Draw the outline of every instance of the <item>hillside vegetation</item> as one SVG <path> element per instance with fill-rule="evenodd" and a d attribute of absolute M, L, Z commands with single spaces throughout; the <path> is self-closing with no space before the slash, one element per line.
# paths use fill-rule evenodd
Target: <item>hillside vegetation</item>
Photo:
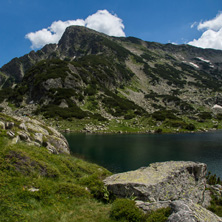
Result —
<path fill-rule="evenodd" d="M 84 27 L 72 26 L 67 28 L 58 44 L 49 44 L 37 52 L 33 51 L 23 57 L 14 59 L 0 69 L 0 83 L 1 87 L 0 104 L 4 112 L 9 111 L 8 106 L 21 115 L 35 115 L 45 119 L 56 120 L 61 129 L 69 128 L 76 131 L 109 132 L 175 132 L 214 129 L 220 129 L 222 108 L 217 110 L 213 109 L 214 105 L 222 106 L 222 73 L 222 54 L 221 50 L 201 49 L 186 45 L 176 45 L 168 44 L 164 45 L 157 43 L 143 41 L 134 37 L 122 38 L 110 37 Z M 8 105 L 4 101 L 8 102 Z"/>

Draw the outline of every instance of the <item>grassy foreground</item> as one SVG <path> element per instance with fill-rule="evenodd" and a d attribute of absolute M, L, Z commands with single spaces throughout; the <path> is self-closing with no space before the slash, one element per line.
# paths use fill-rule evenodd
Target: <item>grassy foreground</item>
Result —
<path fill-rule="evenodd" d="M 4 129 L 0 133 L 0 221 L 5 222 L 26 221 L 45 222 L 60 221 L 65 222 L 74 221 L 91 222 L 93 221 L 97 222 L 126 221 L 143 222 L 156 221 L 161 222 L 166 221 L 170 213 L 171 209 L 161 209 L 157 211 L 145 214 L 135 206 L 135 201 L 128 199 L 115 199 L 107 190 L 102 181 L 107 176 L 111 175 L 111 172 L 95 164 L 90 163 L 70 155 L 54 154 L 49 153 L 47 149 L 43 147 L 32 146 L 22 142 L 15 145 L 11 144 L 11 140 L 4 134 Z"/>
<path fill-rule="evenodd" d="M 111 204 L 104 204 L 106 191 L 101 180 L 106 176 L 112 173 L 103 168 L 68 155 L 52 155 L 46 149 L 27 145 L 23 143 L 12 146 L 7 138 L 0 136 L 0 221 L 80 221 L 113 221 L 109 216 Z"/>

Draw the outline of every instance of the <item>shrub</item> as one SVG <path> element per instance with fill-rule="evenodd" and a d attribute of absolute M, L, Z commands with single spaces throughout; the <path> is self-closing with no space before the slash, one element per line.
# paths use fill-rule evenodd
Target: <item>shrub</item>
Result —
<path fill-rule="evenodd" d="M 212 185 L 221 184 L 222 186 L 222 183 L 219 176 L 218 178 L 216 175 L 217 174 L 211 175 L 211 172 L 209 171 L 206 177 L 207 181 L 208 184 Z"/>
<path fill-rule="evenodd" d="M 168 208 L 162 208 L 155 211 L 152 211 L 146 215 L 147 219 L 146 217 L 146 222 L 163 222 L 167 221 L 168 217 L 170 216 L 171 212 L 172 211 L 170 207 L 166 207 Z"/>
<path fill-rule="evenodd" d="M 108 201 L 109 199 L 109 194 L 102 181 L 100 177 L 102 176 L 97 174 L 93 174 L 88 176 L 86 176 L 81 178 L 79 182 L 82 185 L 87 186 L 87 187 L 90 191 L 94 198 L 98 199 L 99 200 Z"/>
<path fill-rule="evenodd" d="M 111 218 L 118 220 L 126 220 L 130 222 L 140 222 L 145 221 L 145 216 L 139 208 L 137 208 L 134 201 L 127 199 L 118 199 L 114 201 L 110 214 Z"/>
<path fill-rule="evenodd" d="M 196 129 L 194 128 L 196 128 L 194 124 L 190 123 L 191 124 L 187 124 L 185 128 L 186 129 L 192 131 Z"/>
<path fill-rule="evenodd" d="M 173 120 L 179 119 L 174 115 L 173 111 L 169 110 L 159 110 L 161 111 L 157 111 L 152 114 L 152 117 L 156 119 L 158 121 L 164 121 L 166 119 L 175 119 Z"/>
<path fill-rule="evenodd" d="M 216 117 L 218 120 L 222 120 L 222 114 L 220 113 L 221 114 L 217 114 Z"/>
<path fill-rule="evenodd" d="M 200 114 L 199 112 L 199 117 L 204 120 L 209 119 L 213 118 L 212 117 L 212 116 L 210 112 L 201 112 Z"/>

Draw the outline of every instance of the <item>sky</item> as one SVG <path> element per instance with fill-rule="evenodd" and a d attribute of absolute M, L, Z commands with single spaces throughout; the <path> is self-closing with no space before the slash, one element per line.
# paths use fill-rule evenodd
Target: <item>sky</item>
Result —
<path fill-rule="evenodd" d="M 66 27 L 70 25 L 80 25 L 114 36 L 133 36 L 148 41 L 153 41 L 162 43 L 185 44 L 190 44 L 198 47 L 207 48 L 222 49 L 222 0 L 135 0 L 71 0 L 0 0 L 0 67 L 8 62 L 15 57 L 19 57 L 33 50 L 37 50 L 49 43 L 57 43 L 62 35 Z"/>

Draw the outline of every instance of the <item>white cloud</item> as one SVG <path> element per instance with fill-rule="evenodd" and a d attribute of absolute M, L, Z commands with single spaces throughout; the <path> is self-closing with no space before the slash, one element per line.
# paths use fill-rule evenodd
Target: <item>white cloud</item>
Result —
<path fill-rule="evenodd" d="M 222 13 L 219 13 L 214 19 L 207 21 L 204 22 L 199 24 L 198 26 L 198 30 L 205 29 L 210 29 L 216 31 L 220 30 L 222 27 Z"/>
<path fill-rule="evenodd" d="M 39 48 L 47 44 L 52 43 L 58 43 L 65 30 L 68 26 L 74 25 L 85 26 L 87 27 L 106 34 L 112 36 L 125 36 L 125 34 L 123 30 L 124 26 L 121 19 L 116 15 L 114 15 L 110 13 L 106 10 L 100 10 L 95 13 L 95 14 L 88 16 L 85 20 L 81 19 L 74 20 L 62 21 L 61 20 L 53 22 L 50 27 L 41 29 L 41 30 L 34 32 L 29 33 L 24 37 L 30 40 L 32 44 L 31 47 L 32 49 Z"/>
<path fill-rule="evenodd" d="M 121 19 L 116 16 L 118 15 L 114 15 L 110 14 L 107 10 L 100 10 L 95 13 L 95 14 L 88 16 L 89 17 L 85 20 L 86 24 L 86 27 L 99 31 L 111 36 L 125 36 L 125 34 L 123 30 L 124 28 L 124 26 Z"/>
<path fill-rule="evenodd" d="M 204 48 L 208 48 L 221 49 L 222 51 L 222 13 L 220 13 L 213 19 L 208 21 L 202 22 L 199 23 L 197 27 L 198 30 L 205 30 L 199 39 L 194 39 L 194 40 L 189 42 L 188 44 L 199 47 Z"/>

